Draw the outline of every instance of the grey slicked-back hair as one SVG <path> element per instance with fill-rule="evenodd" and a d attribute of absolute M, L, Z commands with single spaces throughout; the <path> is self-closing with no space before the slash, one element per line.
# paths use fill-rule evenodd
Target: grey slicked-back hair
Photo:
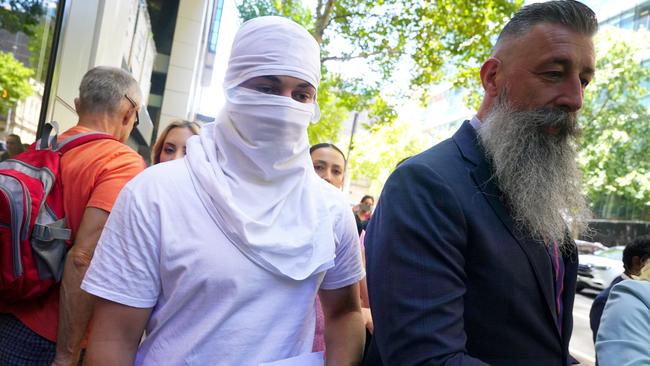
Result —
<path fill-rule="evenodd" d="M 580 2 L 572 0 L 558 0 L 539 3 L 535 3 L 522 7 L 506 25 L 500 33 L 497 41 L 497 45 L 504 39 L 516 38 L 525 35 L 536 25 L 542 23 L 549 23 L 561 25 L 578 33 L 592 36 L 598 31 L 598 22 L 594 12 L 587 6 Z"/>
<path fill-rule="evenodd" d="M 119 68 L 104 66 L 98 66 L 89 70 L 84 76 L 79 87 L 79 97 L 81 112 L 94 114 L 97 113 L 103 113 L 112 114 L 117 111 L 126 94 L 137 103 L 141 103 L 142 99 L 142 95 L 137 82 L 129 72 Z"/>

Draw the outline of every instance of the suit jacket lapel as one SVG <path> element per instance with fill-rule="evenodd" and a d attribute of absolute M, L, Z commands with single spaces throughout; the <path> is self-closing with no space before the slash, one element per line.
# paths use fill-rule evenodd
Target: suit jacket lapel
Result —
<path fill-rule="evenodd" d="M 475 129 L 466 121 L 459 131 L 454 135 L 454 139 L 464 157 L 475 166 L 470 172 L 472 177 L 497 216 L 515 239 L 526 255 L 533 269 L 535 276 L 546 301 L 549 310 L 559 336 L 561 336 L 557 324 L 557 309 L 555 303 L 553 272 L 549 256 L 544 246 L 536 242 L 528 235 L 524 235 L 517 227 L 501 198 L 502 194 L 497 187 L 493 179 L 492 168 L 485 157 L 478 144 L 478 138 Z"/>

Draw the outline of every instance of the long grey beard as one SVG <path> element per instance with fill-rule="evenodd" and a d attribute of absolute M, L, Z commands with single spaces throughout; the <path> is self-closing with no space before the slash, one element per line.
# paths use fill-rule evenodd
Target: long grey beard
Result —
<path fill-rule="evenodd" d="M 573 236 L 584 231 L 591 214 L 581 186 L 581 175 L 576 162 L 575 140 L 579 133 L 575 114 L 556 109 L 545 108 L 528 111 L 515 111 L 507 104 L 503 95 L 497 104 L 488 115 L 479 130 L 480 141 L 493 165 L 497 185 L 505 196 L 506 202 L 519 229 L 524 229 L 537 239 L 546 241 L 557 240 L 562 243 L 568 228 Z M 551 135 L 543 130 L 549 127 L 560 129 L 558 135 Z"/>

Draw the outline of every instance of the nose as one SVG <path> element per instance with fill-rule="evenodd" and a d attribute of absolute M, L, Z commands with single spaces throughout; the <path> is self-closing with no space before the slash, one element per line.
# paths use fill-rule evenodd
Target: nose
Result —
<path fill-rule="evenodd" d="M 283 96 L 290 98 L 292 98 L 292 89 L 290 88 L 282 88 L 280 91 L 280 95 Z"/>
<path fill-rule="evenodd" d="M 178 149 L 175 153 L 173 160 L 182 159 L 185 155 L 184 151 L 182 149 Z"/>
<path fill-rule="evenodd" d="M 556 101 L 556 106 L 568 112 L 576 112 L 581 109 L 583 103 L 584 91 L 584 86 L 580 77 L 576 76 L 575 78 L 570 78 L 560 85 L 561 88 L 560 95 Z"/>
<path fill-rule="evenodd" d="M 332 176 L 329 171 L 327 171 L 323 174 L 322 178 L 327 181 L 327 182 L 331 184 L 332 182 Z"/>

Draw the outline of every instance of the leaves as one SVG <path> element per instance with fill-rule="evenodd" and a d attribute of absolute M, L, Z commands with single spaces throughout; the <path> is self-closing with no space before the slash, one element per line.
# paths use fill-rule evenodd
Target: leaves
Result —
<path fill-rule="evenodd" d="M 45 12 L 42 0 L 4 0 L 2 6 L 0 6 L 0 28 L 4 29 L 12 33 L 22 32 L 29 36 L 33 36 L 33 27 L 39 23 L 41 17 Z"/>
<path fill-rule="evenodd" d="M 369 180 L 371 183 L 369 191 L 373 194 L 378 195 L 385 181 L 399 162 L 424 150 L 430 143 L 429 138 L 421 133 L 407 122 L 395 121 L 394 123 L 374 126 L 369 133 L 355 136 L 354 146 L 348 164 L 352 179 L 357 180 Z"/>
<path fill-rule="evenodd" d="M 650 102 L 650 93 L 647 88 L 650 82 L 650 69 L 640 63 L 641 53 L 650 41 L 650 35 L 646 32 L 636 32 L 614 28 L 605 28 L 600 31 L 595 40 L 597 55 L 597 71 L 596 78 L 586 90 L 581 116 L 583 131 L 579 161 L 581 165 L 586 185 L 586 190 L 597 216 L 604 218 L 627 219 L 650 219 L 650 113 L 648 109 Z"/>
<path fill-rule="evenodd" d="M 8 109 L 16 104 L 20 100 L 25 98 L 34 92 L 28 81 L 34 72 L 14 58 L 13 54 L 0 51 L 0 114 L 5 115 Z"/>

